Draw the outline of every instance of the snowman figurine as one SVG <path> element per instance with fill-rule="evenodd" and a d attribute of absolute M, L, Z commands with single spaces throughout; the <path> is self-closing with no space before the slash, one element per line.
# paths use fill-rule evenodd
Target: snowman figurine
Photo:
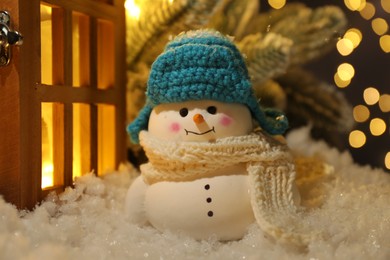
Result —
<path fill-rule="evenodd" d="M 162 54 L 153 63 L 147 86 L 147 102 L 137 118 L 127 128 L 133 142 L 141 144 L 149 161 L 141 167 L 141 174 L 131 185 L 126 196 L 125 209 L 128 216 L 135 224 L 150 224 L 162 232 L 167 230 L 184 234 L 200 240 L 212 237 L 222 240 L 233 240 L 242 238 L 250 225 L 256 221 L 266 233 L 276 238 L 287 237 L 281 216 L 295 215 L 296 205 L 299 200 L 294 184 L 295 172 L 291 156 L 286 146 L 270 136 L 282 134 L 288 126 L 287 119 L 279 111 L 261 108 L 253 92 L 245 63 L 234 43 L 228 38 L 213 30 L 199 30 L 182 33 L 169 43 Z"/>

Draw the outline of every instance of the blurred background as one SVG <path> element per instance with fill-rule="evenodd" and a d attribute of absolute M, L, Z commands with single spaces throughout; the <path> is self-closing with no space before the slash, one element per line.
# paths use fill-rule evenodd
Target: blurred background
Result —
<path fill-rule="evenodd" d="M 334 84 L 345 96 L 352 106 L 355 124 L 351 131 L 342 136 L 341 140 L 344 140 L 343 146 L 350 150 L 355 160 L 361 164 L 369 164 L 375 167 L 379 167 L 390 171 L 390 44 L 390 0 L 382 0 L 369 1 L 361 0 L 344 0 L 334 1 L 318 0 L 314 1 L 307 0 L 303 1 L 287 1 L 291 2 L 300 2 L 310 7 L 324 6 L 329 4 L 339 6 L 344 12 L 347 18 L 347 24 L 346 33 L 339 36 L 339 40 L 336 45 L 337 47 L 324 57 L 305 65 L 318 77 Z M 271 0 L 263 3 L 269 5 L 273 4 Z M 284 1 L 274 1 L 275 3 Z"/>

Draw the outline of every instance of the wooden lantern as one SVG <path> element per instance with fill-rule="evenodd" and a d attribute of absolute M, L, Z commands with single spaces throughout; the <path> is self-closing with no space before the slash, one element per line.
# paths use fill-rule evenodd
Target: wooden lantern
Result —
<path fill-rule="evenodd" d="M 5 199 L 21 208 L 31 208 L 45 196 L 49 191 L 56 190 L 60 191 L 72 184 L 75 177 L 93 170 L 99 175 L 110 169 L 115 169 L 119 163 L 126 160 L 125 105 L 125 17 L 124 2 L 119 0 L 1 0 L 0 10 L 5 10 L 11 15 L 11 27 L 19 32 L 24 36 L 23 45 L 12 48 L 12 55 L 9 65 L 0 67 L 0 86 L 2 99 L 0 106 L 0 193 Z"/>

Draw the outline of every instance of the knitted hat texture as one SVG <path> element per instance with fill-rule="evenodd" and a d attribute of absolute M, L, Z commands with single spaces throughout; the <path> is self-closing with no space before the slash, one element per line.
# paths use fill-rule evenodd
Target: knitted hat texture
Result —
<path fill-rule="evenodd" d="M 147 98 L 146 104 L 137 117 L 128 127 L 131 139 L 135 143 L 139 142 L 138 135 L 140 131 L 147 129 L 149 116 L 153 108 L 159 104 L 184 102 L 194 100 L 214 100 L 227 103 L 240 103 L 245 105 L 250 109 L 252 116 L 265 131 L 271 134 L 282 134 L 288 127 L 287 118 L 281 113 L 272 109 L 261 109 L 254 94 L 244 60 L 234 43 L 227 37 L 218 32 L 211 30 L 197 30 L 180 34 L 166 46 L 165 50 L 155 61 L 152 65 L 148 81 L 146 94 Z"/>

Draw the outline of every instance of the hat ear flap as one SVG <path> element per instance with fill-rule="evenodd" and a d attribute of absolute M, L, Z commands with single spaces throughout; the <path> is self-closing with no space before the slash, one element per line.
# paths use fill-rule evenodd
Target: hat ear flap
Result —
<path fill-rule="evenodd" d="M 139 132 L 142 130 L 147 130 L 148 128 L 148 123 L 152 108 L 150 105 L 145 105 L 140 112 L 138 116 L 132 123 L 128 125 L 127 130 L 130 136 L 130 140 L 135 144 L 139 144 Z"/>
<path fill-rule="evenodd" d="M 265 121 L 263 125 L 261 127 L 270 134 L 272 135 L 276 135 L 283 134 L 287 129 L 289 125 L 287 117 L 281 112 L 279 110 L 268 108 L 264 108 L 266 109 L 263 109 L 265 116 Z"/>

